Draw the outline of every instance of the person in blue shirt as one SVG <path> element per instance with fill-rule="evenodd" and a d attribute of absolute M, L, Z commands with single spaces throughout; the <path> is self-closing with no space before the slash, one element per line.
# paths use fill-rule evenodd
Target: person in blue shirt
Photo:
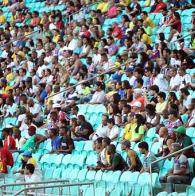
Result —
<path fill-rule="evenodd" d="M 52 149 L 50 153 L 54 153 L 58 151 L 60 149 L 61 143 L 61 138 L 58 134 L 58 129 L 54 128 L 51 128 L 49 131 L 49 138 L 51 139 L 51 143 Z"/>
<path fill-rule="evenodd" d="M 38 91 L 36 93 L 36 99 L 39 101 L 40 105 L 43 105 L 46 97 L 47 97 L 47 93 L 45 89 L 46 84 L 44 83 L 40 83 L 38 86 Z"/>

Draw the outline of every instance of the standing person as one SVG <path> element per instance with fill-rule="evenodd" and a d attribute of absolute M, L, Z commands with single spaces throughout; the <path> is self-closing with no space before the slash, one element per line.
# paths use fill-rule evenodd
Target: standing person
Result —
<path fill-rule="evenodd" d="M 131 144 L 129 140 L 123 140 L 121 143 L 121 149 L 126 151 L 127 153 L 128 165 L 128 167 L 129 165 L 128 170 L 133 172 L 136 171 L 140 171 L 142 167 L 142 164 L 138 156 L 135 151 L 131 149 Z"/>
<path fill-rule="evenodd" d="M 8 165 L 12 167 L 14 163 L 13 157 L 11 153 L 8 149 L 9 148 L 5 148 L 4 149 L 2 140 L 0 140 L 0 174 L 3 173 L 8 173 L 7 167 Z"/>
<path fill-rule="evenodd" d="M 8 128 L 4 128 L 2 132 L 2 137 L 4 140 L 4 148 L 6 148 L 10 150 L 16 150 L 16 143 L 11 134 L 12 130 L 13 129 Z"/>
<path fill-rule="evenodd" d="M 144 154 L 143 166 L 140 172 L 142 173 L 145 172 L 150 172 L 150 165 L 154 160 L 155 162 L 156 158 L 153 153 L 149 152 L 149 148 L 148 143 L 144 142 L 140 142 L 138 145 L 138 147 L 140 151 L 141 154 Z M 159 167 L 157 163 L 156 163 L 152 165 L 152 172 L 154 172 L 158 173 L 159 171 Z"/>
<path fill-rule="evenodd" d="M 68 130 L 67 127 L 63 126 L 62 128 L 61 126 L 59 130 L 61 138 L 61 142 L 60 149 L 57 151 L 60 153 L 67 154 L 71 154 L 74 149 L 74 143 L 71 137 L 67 135 Z"/>
<path fill-rule="evenodd" d="M 127 167 L 127 164 L 123 158 L 120 154 L 116 152 L 116 148 L 114 144 L 109 144 L 111 145 L 107 146 L 106 151 L 107 149 L 107 153 L 110 157 L 109 164 L 107 167 L 102 168 L 102 170 L 114 170 L 112 171 L 118 170 L 122 171 L 127 169 L 128 165 Z"/>
<path fill-rule="evenodd" d="M 172 186 L 176 183 L 179 184 L 177 183 L 185 184 L 189 184 L 190 180 L 190 176 L 189 175 L 190 173 L 188 160 L 186 156 L 183 154 L 179 153 L 174 157 L 174 161 L 172 169 L 164 176 L 161 176 L 160 178 L 160 182 L 163 183 L 168 183 L 167 186 L 167 190 L 169 193 L 174 192 L 174 187 Z M 173 143 L 171 147 L 173 152 L 175 152 L 181 149 L 181 145 L 177 143 Z"/>

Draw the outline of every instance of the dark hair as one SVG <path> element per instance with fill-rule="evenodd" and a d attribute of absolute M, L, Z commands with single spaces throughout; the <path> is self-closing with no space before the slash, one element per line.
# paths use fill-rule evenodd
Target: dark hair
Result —
<path fill-rule="evenodd" d="M 138 78 L 137 77 L 136 82 L 141 84 L 143 87 L 143 79 L 142 78 Z"/>
<path fill-rule="evenodd" d="M 149 147 L 147 142 L 141 142 L 138 144 L 138 148 L 140 148 L 144 149 L 148 151 L 148 149 Z"/>
<path fill-rule="evenodd" d="M 122 82 L 124 86 L 124 89 L 132 89 L 132 88 L 128 80 L 125 80 L 123 81 Z"/>
<path fill-rule="evenodd" d="M 10 134 L 12 130 L 9 128 L 5 128 L 1 131 L 4 132 L 5 132 L 9 135 Z"/>
<path fill-rule="evenodd" d="M 174 101 L 178 100 L 175 92 L 169 92 L 169 94 L 173 99 Z"/>
<path fill-rule="evenodd" d="M 98 138 L 93 142 L 99 143 L 97 144 L 101 144 L 103 139 L 104 138 L 100 137 Z"/>
<path fill-rule="evenodd" d="M 56 128 L 51 128 L 50 131 L 55 135 L 59 134 L 58 133 L 58 129 Z"/>
<path fill-rule="evenodd" d="M 159 91 L 158 96 L 164 100 L 166 99 L 166 93 L 162 92 L 160 92 Z"/>
<path fill-rule="evenodd" d="M 113 102 L 114 104 L 118 104 L 118 102 L 119 102 L 121 97 L 120 96 L 118 93 L 114 93 L 112 96 L 113 98 Z"/>
<path fill-rule="evenodd" d="M 160 32 L 162 33 L 159 33 L 159 39 L 162 43 L 163 41 L 164 43 L 165 37 L 164 33 Z"/>
<path fill-rule="evenodd" d="M 139 131 L 140 126 L 144 124 L 144 120 L 145 121 L 143 116 L 140 114 L 136 114 L 135 117 L 137 120 L 137 127 L 135 128 L 135 132 L 138 133 Z"/>
<path fill-rule="evenodd" d="M 149 14 L 145 11 L 142 11 L 142 15 L 143 14 L 147 16 Z"/>
<path fill-rule="evenodd" d="M 110 151 L 115 152 L 116 152 L 116 148 L 114 144 L 111 144 L 107 147 L 109 147 Z"/>
<path fill-rule="evenodd" d="M 31 174 L 33 174 L 35 169 L 34 165 L 30 163 L 26 165 L 26 169 L 30 171 Z"/>
<path fill-rule="evenodd" d="M 108 123 L 115 125 L 115 120 L 113 118 L 109 118 L 111 119 L 108 119 Z"/>
<path fill-rule="evenodd" d="M 182 92 L 180 93 L 183 93 L 187 96 L 190 94 L 187 88 L 183 88 L 179 90 Z"/>
<path fill-rule="evenodd" d="M 113 112 L 114 115 L 120 113 L 120 111 L 118 107 L 118 104 L 112 103 L 110 105 L 111 108 L 112 106 Z"/>
<path fill-rule="evenodd" d="M 155 114 L 155 112 L 156 110 L 154 105 L 152 104 L 147 104 L 145 108 L 147 111 L 148 109 L 148 113 L 151 114 Z"/>
<path fill-rule="evenodd" d="M 156 92 L 157 93 L 159 93 L 159 87 L 156 85 L 152 85 L 150 88 L 150 90 L 152 90 Z"/>
<path fill-rule="evenodd" d="M 108 145 L 110 145 L 111 141 L 110 138 L 106 137 L 102 139 L 104 140 L 104 142 Z"/>

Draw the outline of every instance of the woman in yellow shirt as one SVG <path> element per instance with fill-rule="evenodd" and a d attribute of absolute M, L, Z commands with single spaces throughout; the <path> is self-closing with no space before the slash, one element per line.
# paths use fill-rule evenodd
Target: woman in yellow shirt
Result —
<path fill-rule="evenodd" d="M 144 134 L 144 117 L 140 114 L 134 114 L 136 115 L 132 115 L 128 116 L 128 122 L 131 122 L 125 126 L 125 130 L 124 132 L 123 139 L 128 140 L 130 140 L 132 142 L 137 142 L 142 141 Z"/>
<path fill-rule="evenodd" d="M 138 30 L 140 40 L 144 43 L 150 45 L 152 44 L 152 42 L 149 36 L 148 36 L 143 28 L 140 28 L 139 31 Z"/>

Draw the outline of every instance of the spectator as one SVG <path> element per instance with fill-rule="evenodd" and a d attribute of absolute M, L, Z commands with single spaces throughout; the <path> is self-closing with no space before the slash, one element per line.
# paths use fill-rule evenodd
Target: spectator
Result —
<path fill-rule="evenodd" d="M 96 90 L 92 97 L 92 98 L 89 103 L 92 104 L 98 104 L 103 103 L 103 102 L 105 98 L 105 94 L 103 88 L 103 84 L 100 82 L 96 82 Z"/>
<path fill-rule="evenodd" d="M 102 170 L 111 170 L 115 171 L 116 170 L 120 170 L 122 171 L 127 169 L 127 164 L 119 153 L 116 152 L 116 148 L 113 144 L 109 144 L 111 145 L 107 146 L 107 153 L 110 157 L 110 164 L 106 167 L 102 168 Z"/>
<path fill-rule="evenodd" d="M 167 185 L 167 190 L 169 193 L 174 192 L 174 188 L 173 186 L 175 183 L 188 184 L 190 183 L 189 173 L 190 173 L 188 160 L 186 156 L 184 154 L 178 153 L 174 158 L 174 163 L 172 168 L 165 176 L 161 176 L 160 179 L 161 184 L 163 182 L 169 183 Z M 172 147 L 173 152 L 175 152 L 181 149 L 181 148 L 180 144 L 176 143 L 174 143 L 173 142 Z"/>
<path fill-rule="evenodd" d="M 41 179 L 43 177 L 36 174 L 35 173 L 35 166 L 33 164 L 29 163 L 30 164 L 26 164 L 25 171 L 24 170 L 25 178 L 25 182 L 28 183 L 32 183 L 39 182 Z"/>
<path fill-rule="evenodd" d="M 57 153 L 58 151 L 59 149 L 60 151 L 61 139 L 58 134 L 58 129 L 56 128 L 51 128 L 49 131 L 49 138 L 51 139 L 51 143 L 52 149 L 50 153 Z"/>
<path fill-rule="evenodd" d="M 138 144 L 138 148 L 139 148 L 141 154 L 144 154 L 143 166 L 140 172 L 142 173 L 145 172 L 150 172 L 150 167 L 151 163 L 156 160 L 156 158 L 153 153 L 149 152 L 149 147 L 147 143 L 146 142 L 142 142 Z M 156 163 L 152 165 L 152 170 L 151 172 L 157 172 L 158 174 L 159 168 L 158 163 Z"/>
<path fill-rule="evenodd" d="M 2 137 L 4 140 L 4 148 L 5 148 L 12 151 L 12 150 L 16 150 L 16 145 L 15 141 L 12 136 L 12 132 L 13 130 L 9 128 L 4 128 L 2 131 Z"/>
<path fill-rule="evenodd" d="M 119 128 L 116 124 L 115 126 L 115 122 L 113 118 L 112 118 L 108 120 L 108 127 L 109 131 L 108 131 L 107 135 L 110 139 L 112 141 L 116 140 L 118 138 L 119 132 Z"/>
<path fill-rule="evenodd" d="M 0 140 L 0 155 L 1 153 L 0 162 L 0 173 L 8 173 L 8 169 L 7 166 L 11 166 L 11 168 L 14 164 L 14 162 L 11 152 L 7 149 L 9 148 L 5 148 L 4 149 L 2 140 Z"/>
<path fill-rule="evenodd" d="M 158 95 L 158 103 L 156 105 L 156 113 L 161 115 L 166 109 L 167 104 L 166 99 L 166 94 L 163 92 L 159 92 Z"/>
<path fill-rule="evenodd" d="M 128 166 L 129 166 L 128 170 L 133 172 L 136 171 L 140 171 L 142 167 L 142 164 L 138 156 L 135 151 L 134 152 L 131 148 L 131 144 L 130 141 L 126 140 L 123 140 L 121 143 L 121 149 L 126 151 L 127 152 Z"/>
<path fill-rule="evenodd" d="M 58 151 L 60 153 L 67 154 L 71 154 L 74 149 L 74 143 L 72 139 L 73 138 L 70 138 L 67 134 L 68 130 L 67 127 L 63 126 L 65 127 L 60 127 L 59 131 L 61 138 L 61 143 L 60 147 Z"/>
<path fill-rule="evenodd" d="M 78 119 L 77 121 L 78 125 L 75 130 L 74 135 L 76 135 L 76 138 L 75 136 L 74 141 L 89 140 L 90 135 L 93 133 L 93 129 L 92 125 L 88 122 L 86 120 L 84 116 L 82 115 L 78 115 Z"/>

